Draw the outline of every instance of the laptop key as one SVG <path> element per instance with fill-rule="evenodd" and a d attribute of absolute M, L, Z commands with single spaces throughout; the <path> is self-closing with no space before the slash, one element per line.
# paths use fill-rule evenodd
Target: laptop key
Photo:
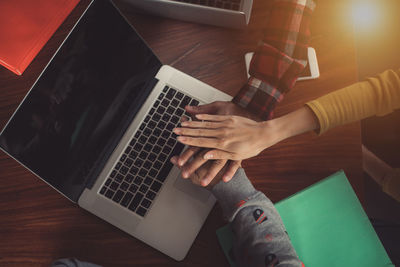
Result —
<path fill-rule="evenodd" d="M 161 138 L 157 141 L 157 144 L 162 147 L 162 145 L 163 147 L 166 141 L 165 139 Z"/>
<path fill-rule="evenodd" d="M 153 147 L 151 144 L 147 144 L 144 146 L 144 150 L 148 152 L 152 152 L 151 151 Z"/>
<path fill-rule="evenodd" d="M 153 148 L 153 152 L 157 154 L 161 151 L 161 147 L 157 145 L 156 144 Z"/>
<path fill-rule="evenodd" d="M 119 182 L 123 182 L 122 181 L 124 178 L 124 176 L 120 174 L 117 174 L 116 178 L 115 176 L 115 181 Z"/>
<path fill-rule="evenodd" d="M 162 167 L 162 163 L 160 161 L 156 161 L 153 166 L 154 168 L 158 170 Z"/>
<path fill-rule="evenodd" d="M 184 94 L 180 92 L 177 92 L 176 97 L 177 99 L 181 100 L 183 98 Z"/>
<path fill-rule="evenodd" d="M 169 146 L 165 146 L 162 151 L 163 152 L 168 155 L 171 151 L 172 150 Z"/>
<path fill-rule="evenodd" d="M 148 160 L 147 159 L 143 166 L 144 168 L 149 169 L 152 167 L 152 162 Z M 147 176 L 147 173 L 146 174 Z"/>
<path fill-rule="evenodd" d="M 151 108 L 151 110 L 149 112 L 150 116 L 151 115 L 155 112 L 155 108 Z"/>
<path fill-rule="evenodd" d="M 162 106 L 167 107 L 169 106 L 170 102 L 168 99 L 163 99 L 163 101 L 161 103 Z"/>
<path fill-rule="evenodd" d="M 147 186 L 143 184 L 142 184 L 139 189 L 140 192 L 145 193 L 147 192 L 148 188 L 148 186 Z"/>
<path fill-rule="evenodd" d="M 179 107 L 181 108 L 185 108 L 185 106 L 189 104 L 191 99 L 190 97 L 186 96 L 185 96 L 181 103 Z"/>
<path fill-rule="evenodd" d="M 139 155 L 140 158 L 144 160 L 146 160 L 148 155 L 148 152 L 144 151 L 142 151 Z"/>
<path fill-rule="evenodd" d="M 159 136 L 161 134 L 161 130 L 159 128 L 155 128 L 157 129 L 154 129 L 153 134 L 155 136 Z"/>
<path fill-rule="evenodd" d="M 124 191 L 125 191 L 129 188 L 129 184 L 125 182 L 124 182 L 120 185 L 120 189 Z"/>
<path fill-rule="evenodd" d="M 142 149 L 143 145 L 138 143 L 139 144 L 136 144 L 134 148 L 136 151 L 140 151 Z"/>
<path fill-rule="evenodd" d="M 164 154 L 160 153 L 158 156 L 158 160 L 162 162 L 164 162 L 166 160 L 167 156 Z"/>
<path fill-rule="evenodd" d="M 150 136 L 149 140 L 148 141 L 149 143 L 154 145 L 157 140 L 158 139 L 154 136 Z"/>
<path fill-rule="evenodd" d="M 128 168 L 132 166 L 133 162 L 133 160 L 129 158 L 125 160 L 125 164 Z"/>
<path fill-rule="evenodd" d="M 148 137 L 149 136 L 151 135 L 152 130 L 150 128 L 146 128 L 143 133 L 144 135 Z"/>
<path fill-rule="evenodd" d="M 157 122 L 161 119 L 161 115 L 157 113 L 155 113 L 152 118 L 153 120 Z"/>
<path fill-rule="evenodd" d="M 124 181 L 129 184 L 132 183 L 132 182 L 134 178 L 134 176 L 130 174 L 129 174 L 125 177 Z"/>
<path fill-rule="evenodd" d="M 154 199 L 156 195 L 157 194 L 152 191 L 148 191 L 146 195 L 146 199 L 147 198 L 151 200 L 155 200 Z"/>
<path fill-rule="evenodd" d="M 168 91 L 169 87 L 167 86 L 166 85 L 163 89 L 163 93 L 169 92 Z"/>
<path fill-rule="evenodd" d="M 168 139 L 168 138 L 170 135 L 170 131 L 166 130 L 163 131 L 161 136 L 166 139 Z"/>
<path fill-rule="evenodd" d="M 121 168 L 122 164 L 119 162 L 118 162 L 115 167 L 116 170 L 119 170 Z"/>
<path fill-rule="evenodd" d="M 199 105 L 199 101 L 195 100 L 197 99 L 192 99 L 191 103 L 189 104 L 192 106 L 198 106 Z"/>
<path fill-rule="evenodd" d="M 105 186 L 103 186 L 100 191 L 100 194 L 104 195 L 107 189 L 107 187 Z"/>
<path fill-rule="evenodd" d="M 156 108 L 159 106 L 160 102 L 158 99 L 154 104 L 153 107 Z"/>
<path fill-rule="evenodd" d="M 144 217 L 147 212 L 147 210 L 145 208 L 141 207 L 140 206 L 136 212 L 137 214 L 143 217 Z"/>
<path fill-rule="evenodd" d="M 176 110 L 175 114 L 179 116 L 179 117 L 183 115 L 182 114 L 186 111 L 181 108 L 180 108 Z"/>
<path fill-rule="evenodd" d="M 129 191 L 133 193 L 137 193 L 136 192 L 138 188 L 138 186 L 134 184 L 133 184 L 129 187 Z"/>
<path fill-rule="evenodd" d="M 148 125 L 149 128 L 155 128 L 156 126 L 156 122 L 152 120 L 152 121 L 149 122 Z"/>
<path fill-rule="evenodd" d="M 151 184 L 153 180 L 149 177 L 146 177 L 144 181 L 144 184 L 149 185 Z"/>
<path fill-rule="evenodd" d="M 139 173 L 140 176 L 145 177 L 146 177 L 146 176 L 148 172 L 147 170 L 142 168 Z"/>
<path fill-rule="evenodd" d="M 173 107 L 169 106 L 166 111 L 168 114 L 174 114 L 175 109 Z"/>
<path fill-rule="evenodd" d="M 117 190 L 119 186 L 120 185 L 116 182 L 112 182 L 110 186 L 111 189 L 113 190 Z"/>
<path fill-rule="evenodd" d="M 136 177 L 134 181 L 134 182 L 136 185 L 140 185 L 142 183 L 143 179 L 144 178 L 138 177 Z"/>
<path fill-rule="evenodd" d="M 142 206 L 145 208 L 149 208 L 151 204 L 151 203 L 152 202 L 147 199 L 143 199 L 141 205 Z"/>
<path fill-rule="evenodd" d="M 120 204 L 125 207 L 127 207 L 129 203 L 133 197 L 133 194 L 128 192 L 129 193 L 126 193 Z"/>
<path fill-rule="evenodd" d="M 157 113 L 162 114 L 165 112 L 165 108 L 163 106 L 159 106 L 157 109 Z"/>
<path fill-rule="evenodd" d="M 175 99 L 174 98 L 171 102 L 171 106 L 176 107 L 179 105 L 179 101 Z"/>
<path fill-rule="evenodd" d="M 120 190 L 118 190 L 113 197 L 112 200 L 118 203 L 119 203 L 122 198 L 124 194 L 124 192 Z"/>
<path fill-rule="evenodd" d="M 150 188 L 154 191 L 157 192 L 159 191 L 162 185 L 160 182 L 156 181 L 154 181 Z"/>
<path fill-rule="evenodd" d="M 148 123 L 147 122 L 151 119 L 151 116 L 147 115 L 144 120 L 144 122 Z"/>
<path fill-rule="evenodd" d="M 117 172 L 116 170 L 113 170 L 110 175 L 110 177 L 114 178 L 116 176 Z"/>
<path fill-rule="evenodd" d="M 167 114 L 164 114 L 162 118 L 163 121 L 168 122 L 170 120 L 171 116 Z M 165 128 L 165 126 L 161 127 L 159 128 Z M 173 112 L 169 114 L 171 114 L 174 112 L 172 111 Z M 168 110 L 167 111 L 168 113 Z"/>
<path fill-rule="evenodd" d="M 147 142 L 147 138 L 144 136 L 140 136 L 139 141 L 141 144 L 145 144 Z"/>
<path fill-rule="evenodd" d="M 152 162 L 156 159 L 157 155 L 153 153 L 150 153 L 149 157 L 148 155 L 148 160 L 152 161 Z"/>
<path fill-rule="evenodd" d="M 136 167 L 141 167 L 143 163 L 143 160 L 139 159 L 137 159 L 134 164 Z"/>
<path fill-rule="evenodd" d="M 106 193 L 105 194 L 106 197 L 111 199 L 113 197 L 114 193 L 114 191 L 113 191 L 109 189 L 108 189 Z"/>
<path fill-rule="evenodd" d="M 136 132 L 134 137 L 137 138 L 139 138 L 140 137 L 142 132 L 140 131 L 138 131 Z M 133 146 L 136 142 L 135 138 L 134 140 L 133 138 L 130 143 L 131 146 Z"/>
<path fill-rule="evenodd" d="M 173 117 L 172 115 L 171 122 L 176 125 L 177 124 L 178 124 L 180 120 L 179 117 L 178 117 L 174 115 Z M 168 130 L 170 130 L 169 127 Z"/>
<path fill-rule="evenodd" d="M 125 175 L 127 174 L 129 170 L 126 166 L 122 166 L 120 170 L 120 174 L 121 172 L 124 176 Z"/>
<path fill-rule="evenodd" d="M 143 198 L 144 195 L 140 193 L 137 193 L 133 199 L 130 205 L 129 204 L 129 209 L 133 211 L 135 211 L 139 204 Z"/>
<path fill-rule="evenodd" d="M 174 146 L 176 142 L 175 139 L 171 138 L 169 138 L 167 142 L 168 145 L 172 147 Z"/>
<path fill-rule="evenodd" d="M 131 153 L 129 155 L 130 158 L 135 159 L 136 159 L 137 155 L 138 157 L 138 152 L 135 151 L 131 151 Z"/>
<path fill-rule="evenodd" d="M 149 176 L 155 178 L 155 177 L 157 174 L 157 169 L 156 171 L 153 167 L 149 172 Z"/>
<path fill-rule="evenodd" d="M 160 100 L 164 98 L 165 94 L 163 93 L 161 93 L 158 98 L 158 100 Z"/>
<path fill-rule="evenodd" d="M 136 167 L 135 166 L 131 167 L 131 169 L 129 171 L 130 174 L 135 175 L 138 173 L 139 169 Z M 127 178 L 129 176 L 128 174 Z"/>
<path fill-rule="evenodd" d="M 109 178 L 108 178 L 105 183 L 106 186 L 109 186 L 112 180 Z"/>

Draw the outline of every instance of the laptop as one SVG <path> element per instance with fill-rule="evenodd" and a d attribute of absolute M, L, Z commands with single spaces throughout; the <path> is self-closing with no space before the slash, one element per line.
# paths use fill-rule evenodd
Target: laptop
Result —
<path fill-rule="evenodd" d="M 93 0 L 41 74 L 2 131 L 0 137 L 0 146 L 5 152 L 66 197 L 85 209 L 176 260 L 183 260 L 215 202 L 215 198 L 205 189 L 195 186 L 189 181 L 179 177 L 179 170 L 169 162 L 170 157 L 181 153 L 184 148 L 176 139 L 171 130 L 178 125 L 180 117 L 184 114 L 184 106 L 207 103 L 217 100 L 229 101 L 231 97 L 169 66 L 163 66 L 157 57 L 111 2 L 107 0 Z"/>
<path fill-rule="evenodd" d="M 165 17 L 187 21 L 226 27 L 237 28 L 243 28 L 248 25 L 250 18 L 253 0 L 122 0 L 141 10 Z"/>

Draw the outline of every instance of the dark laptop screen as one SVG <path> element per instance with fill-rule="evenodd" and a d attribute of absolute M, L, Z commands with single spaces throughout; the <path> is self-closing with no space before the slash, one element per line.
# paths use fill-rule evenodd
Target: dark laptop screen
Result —
<path fill-rule="evenodd" d="M 89 174 L 101 164 L 110 153 L 151 90 L 150 83 L 161 66 L 160 62 L 139 36 L 109 1 L 103 0 L 94 1 L 34 86 L 0 137 L 0 144 L 2 148 L 72 200 L 77 201 L 87 182 Z"/>

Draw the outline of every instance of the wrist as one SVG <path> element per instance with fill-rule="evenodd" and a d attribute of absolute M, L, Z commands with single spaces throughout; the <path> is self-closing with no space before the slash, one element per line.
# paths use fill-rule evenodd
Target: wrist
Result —
<path fill-rule="evenodd" d="M 263 130 L 264 134 L 267 138 L 262 138 L 264 141 L 264 149 L 272 145 L 291 137 L 307 132 L 314 130 L 318 128 L 318 121 L 312 110 L 305 106 L 295 111 L 281 117 L 268 121 L 262 122 L 263 126 Z"/>

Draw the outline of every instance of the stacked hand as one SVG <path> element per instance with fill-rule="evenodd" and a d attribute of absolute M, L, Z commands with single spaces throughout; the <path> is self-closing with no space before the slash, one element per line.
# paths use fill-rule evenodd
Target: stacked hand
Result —
<path fill-rule="evenodd" d="M 217 175 L 219 173 L 224 173 L 218 177 L 226 182 L 230 180 L 241 165 L 241 160 L 236 160 L 232 161 L 225 159 L 218 159 L 210 161 L 203 156 L 210 150 L 201 148 L 205 146 L 191 146 L 179 156 L 176 156 L 171 159 L 171 162 L 178 166 L 182 171 L 182 177 L 186 179 L 190 177 L 194 183 L 206 186 L 210 184 Z M 207 114 L 229 115 L 233 115 L 249 117 L 256 119 L 258 119 L 244 109 L 231 102 L 226 102 L 218 101 L 207 105 L 199 106 L 187 106 L 186 111 L 194 116 L 198 114 L 208 113 Z"/>

